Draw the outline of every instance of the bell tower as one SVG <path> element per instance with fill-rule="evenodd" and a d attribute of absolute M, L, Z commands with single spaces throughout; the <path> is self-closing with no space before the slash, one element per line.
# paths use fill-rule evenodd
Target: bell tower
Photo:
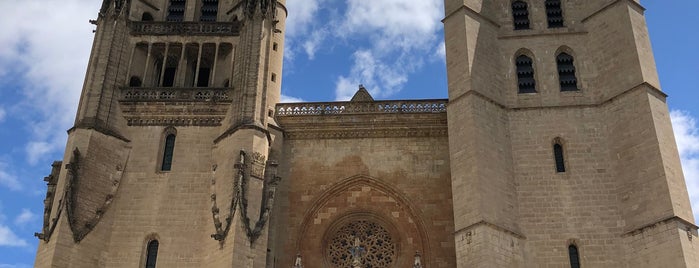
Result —
<path fill-rule="evenodd" d="M 40 240 L 35 267 L 156 267 L 173 267 L 184 263 L 192 267 L 266 267 L 269 222 L 277 180 L 276 167 L 282 141 L 281 131 L 273 119 L 274 107 L 280 98 L 286 13 L 285 0 L 104 0 L 96 19 L 91 21 L 97 27 L 74 126 L 70 130 L 63 161 L 55 162 L 52 174 L 46 179 L 50 186 L 45 201 L 44 226 L 37 236 Z"/>
<path fill-rule="evenodd" d="M 449 94 L 448 116 L 451 163 L 460 163 L 451 167 L 454 210 L 457 267 L 529 267 L 533 264 L 580 267 L 697 267 L 696 231 L 663 92 L 660 88 L 641 3 L 631 0 L 610 1 L 510 0 L 484 1 L 446 0 L 444 21 Z"/>

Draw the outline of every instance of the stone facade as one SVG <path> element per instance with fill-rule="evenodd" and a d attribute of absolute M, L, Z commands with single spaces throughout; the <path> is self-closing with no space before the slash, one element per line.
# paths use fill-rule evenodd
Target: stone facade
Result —
<path fill-rule="evenodd" d="M 62 161 L 54 162 L 48 181 L 44 218 L 35 267 L 415 267 L 698 267 L 697 233 L 663 94 L 660 90 L 641 4 L 633 0 L 509 1 L 445 0 L 445 30 L 449 99 L 376 101 L 362 87 L 349 102 L 279 104 L 287 9 L 283 0 L 113 0 L 103 1 L 80 104 Z M 518 93 L 523 86 L 530 86 L 534 93 Z"/>

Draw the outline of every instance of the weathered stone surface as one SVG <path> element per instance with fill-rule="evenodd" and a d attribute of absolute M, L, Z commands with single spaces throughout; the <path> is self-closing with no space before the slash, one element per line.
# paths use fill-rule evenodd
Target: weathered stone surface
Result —
<path fill-rule="evenodd" d="M 74 128 L 70 130 L 64 156 L 49 177 L 44 222 L 35 267 L 145 267 L 147 243 L 158 239 L 157 267 L 176 267 L 334 267 L 333 263 L 373 264 L 377 267 L 411 267 L 419 251 L 421 267 L 569 267 L 569 245 L 577 246 L 582 267 L 698 267 L 697 234 L 665 102 L 666 96 L 661 92 L 640 3 L 631 0 L 561 1 L 565 27 L 548 28 L 544 1 L 528 1 L 530 29 L 514 31 L 511 1 L 445 0 L 445 36 L 449 100 L 375 100 L 362 88 L 352 101 L 280 104 L 286 11 L 285 1 L 219 0 L 215 22 L 201 22 L 203 1 L 185 1 L 180 22 L 167 22 L 170 0 L 133 1 L 104 1 L 97 23 L 96 36 Z M 532 58 L 537 93 L 519 94 L 515 58 L 521 54 Z M 556 58 L 561 51 L 573 57 L 578 91 L 561 91 Z M 557 172 L 553 144 L 562 146 L 565 172 Z M 168 135 L 175 135 L 174 148 L 165 148 Z M 171 161 L 171 169 L 163 170 L 163 161 Z"/>

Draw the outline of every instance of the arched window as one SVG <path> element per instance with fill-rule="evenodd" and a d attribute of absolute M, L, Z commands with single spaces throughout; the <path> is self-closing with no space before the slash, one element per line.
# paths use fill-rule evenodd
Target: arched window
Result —
<path fill-rule="evenodd" d="M 568 248 L 569 256 L 570 260 L 571 268 L 580 268 L 580 265 L 579 254 L 577 246 L 571 244 Z"/>
<path fill-rule="evenodd" d="M 148 268 L 155 268 L 156 266 L 157 255 L 158 251 L 159 243 L 157 240 L 152 240 L 148 243 L 146 253 L 146 260 L 145 267 Z"/>
<path fill-rule="evenodd" d="M 525 55 L 521 55 L 516 58 L 516 67 L 518 82 L 518 93 L 536 93 L 536 84 L 534 74 L 533 62 L 531 58 Z"/>
<path fill-rule="evenodd" d="M 545 3 L 547 18 L 549 28 L 556 28 L 564 26 L 563 14 L 560 0 L 546 0 Z"/>
<path fill-rule="evenodd" d="M 152 21 L 154 20 L 153 16 L 149 13 L 148 12 L 144 12 L 142 15 L 141 21 Z"/>
<path fill-rule="evenodd" d="M 178 22 L 183 21 L 184 17 L 184 13 L 186 8 L 186 0 L 170 0 L 170 4 L 168 8 L 168 14 L 166 20 L 169 21 L 174 22 Z"/>
<path fill-rule="evenodd" d="M 527 3 L 523 1 L 516 1 L 512 3 L 512 7 L 514 27 L 515 30 L 530 29 L 529 15 Z"/>
<path fill-rule="evenodd" d="M 216 21 L 217 17 L 218 5 L 218 0 L 202 0 L 201 12 L 200 21 L 207 22 L 211 22 Z"/>
<path fill-rule="evenodd" d="M 142 83 L 142 80 L 137 76 L 132 76 L 129 81 L 129 87 L 141 87 Z"/>
<path fill-rule="evenodd" d="M 562 91 L 578 91 L 577 83 L 576 72 L 574 64 L 574 58 L 570 55 L 562 51 L 556 58 L 559 77 L 560 89 Z"/>
<path fill-rule="evenodd" d="M 556 141 L 553 146 L 554 156 L 556 168 L 556 171 L 560 173 L 565 171 L 565 163 L 564 158 L 563 147 L 560 142 L 561 141 Z"/>
<path fill-rule="evenodd" d="M 169 171 L 171 170 L 174 148 L 175 142 L 175 138 L 176 138 L 175 134 L 168 134 L 166 137 L 164 146 L 162 163 L 161 170 L 164 171 Z"/>

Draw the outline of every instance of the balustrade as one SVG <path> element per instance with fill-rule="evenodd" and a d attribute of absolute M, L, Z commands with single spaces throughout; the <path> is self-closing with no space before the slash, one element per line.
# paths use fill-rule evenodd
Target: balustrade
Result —
<path fill-rule="evenodd" d="M 134 101 L 138 102 L 149 101 L 182 101 L 195 102 L 218 101 L 230 101 L 229 92 L 230 88 L 161 88 L 163 87 L 145 88 L 143 87 L 135 88 L 130 87 L 122 89 L 121 101 Z"/>
<path fill-rule="evenodd" d="M 288 103 L 276 104 L 276 116 L 300 116 L 323 115 L 352 114 L 369 114 L 402 113 L 445 113 L 448 100 L 444 99 L 436 99 L 434 100 L 409 100 L 387 101 L 361 102 L 335 102 L 313 103 Z"/>
<path fill-rule="evenodd" d="M 219 35 L 227 35 L 232 36 L 239 35 L 240 29 L 240 22 L 175 22 L 153 21 L 130 21 L 131 33 L 134 35 Z"/>

